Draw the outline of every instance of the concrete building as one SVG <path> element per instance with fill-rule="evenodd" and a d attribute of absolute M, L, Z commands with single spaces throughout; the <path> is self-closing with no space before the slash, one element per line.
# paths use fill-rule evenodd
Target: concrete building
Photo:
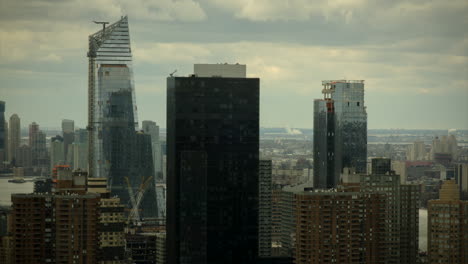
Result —
<path fill-rule="evenodd" d="M 247 78 L 241 74 L 225 74 L 227 68 L 233 68 L 233 73 L 238 66 L 223 65 L 221 70 L 215 70 L 202 73 L 195 68 L 195 74 L 189 77 L 177 77 L 171 76 L 167 78 L 167 187 L 168 197 L 167 210 L 168 263 L 255 263 L 258 257 L 259 159 L 259 110 L 260 80 L 256 78 Z"/>
<path fill-rule="evenodd" d="M 367 151 L 367 113 L 364 104 L 364 80 L 334 80 L 332 81 L 322 81 L 324 98 L 314 100 L 314 145 L 313 149 L 314 159 L 314 187 L 319 188 L 333 188 L 338 185 L 340 175 L 345 167 L 350 168 L 355 168 L 357 173 L 366 173 Z"/>
<path fill-rule="evenodd" d="M 430 200 L 428 204 L 428 255 L 429 263 L 468 263 L 468 201 L 464 201 L 460 200 L 459 188 L 454 180 L 446 180 L 443 184 L 440 190 L 438 200 Z"/>
<path fill-rule="evenodd" d="M 271 256 L 272 234 L 272 160 L 260 160 L 259 177 L 259 257 L 266 257 Z"/>
<path fill-rule="evenodd" d="M 385 196 L 376 193 L 370 194 L 355 192 L 338 192 L 334 190 L 321 191 L 300 192 L 295 194 L 295 235 L 294 258 L 296 264 L 309 263 L 386 263 L 382 255 L 385 250 L 384 236 L 385 216 Z"/>
<path fill-rule="evenodd" d="M 72 173 L 70 169 L 65 166 L 58 168 L 52 193 L 12 194 L 12 221 L 14 225 L 12 230 L 13 242 L 12 246 L 14 250 L 12 257 L 13 263 L 123 263 L 124 257 L 124 227 L 123 208 L 118 198 L 110 198 L 107 192 L 88 192 L 87 174 L 79 171 Z M 98 190 L 95 185 L 94 191 Z"/>
<path fill-rule="evenodd" d="M 425 145 L 423 141 L 417 141 L 407 147 L 407 160 L 414 161 L 422 160 L 426 160 L 427 153 L 426 150 Z"/>

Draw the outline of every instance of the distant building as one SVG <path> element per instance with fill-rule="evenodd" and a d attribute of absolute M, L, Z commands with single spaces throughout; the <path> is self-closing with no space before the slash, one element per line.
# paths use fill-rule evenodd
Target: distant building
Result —
<path fill-rule="evenodd" d="M 52 168 L 57 165 L 62 165 L 66 164 L 65 160 L 64 147 L 64 140 L 61 136 L 57 135 L 57 136 L 51 138 L 50 149 L 50 163 L 51 161 L 50 167 Z"/>
<path fill-rule="evenodd" d="M 364 80 L 351 81 L 343 80 L 336 80 L 332 81 L 322 81 L 323 89 L 324 99 L 315 99 L 314 105 L 314 188 L 333 188 L 338 185 L 340 175 L 345 167 L 350 168 L 355 168 L 357 173 L 366 173 L 367 151 L 367 117 L 366 108 L 364 105 Z"/>
<path fill-rule="evenodd" d="M 259 142 L 259 78 L 247 78 L 243 72 L 237 72 L 237 65 L 224 65 L 219 68 L 215 66 L 195 66 L 210 69 L 204 72 L 195 67 L 194 75 L 187 77 L 167 77 L 167 190 L 168 194 L 167 207 L 167 233 L 168 263 L 255 263 L 258 258 Z"/>
<path fill-rule="evenodd" d="M 34 122 L 29 126 L 29 145 L 31 148 L 31 153 L 32 165 L 38 173 L 46 173 L 50 170 L 47 169 L 50 167 L 48 155 L 46 147 L 46 134 L 39 130 L 39 125 Z"/>
<path fill-rule="evenodd" d="M 426 160 L 426 155 L 427 155 L 424 142 L 420 141 L 416 141 L 411 145 L 408 146 L 407 151 L 407 160 L 413 161 L 422 160 Z"/>
<path fill-rule="evenodd" d="M 21 166 L 27 168 L 33 167 L 32 166 L 32 152 L 31 147 L 26 145 L 21 145 L 23 146 L 18 147 L 16 151 L 16 166 Z"/>
<path fill-rule="evenodd" d="M 459 163 L 455 165 L 455 177 L 457 185 L 460 187 L 460 191 L 463 192 L 468 192 L 468 163 Z"/>
<path fill-rule="evenodd" d="M 75 170 L 79 169 L 87 171 L 88 169 L 88 131 L 84 129 L 79 129 L 75 131 L 75 137 L 74 142 L 71 147 L 72 152 L 73 154 L 67 156 L 68 161 L 67 163 L 71 164 Z M 73 158 L 72 160 L 70 159 Z"/>
<path fill-rule="evenodd" d="M 8 153 L 7 148 L 5 144 L 6 138 L 6 133 L 7 133 L 6 129 L 5 114 L 4 116 L 5 110 L 5 103 L 4 101 L 0 101 L 0 170 L 1 168 L 2 170 L 4 161 L 6 161 Z"/>
<path fill-rule="evenodd" d="M 13 114 L 10 118 L 9 127 L 9 134 L 8 132 L 9 138 L 8 144 L 9 157 L 10 161 L 16 160 L 16 152 L 19 147 L 20 147 L 21 141 L 21 136 L 20 134 L 21 130 L 20 123 L 20 119 L 17 114 Z"/>
<path fill-rule="evenodd" d="M 74 122 L 73 120 L 63 119 L 62 122 L 62 128 L 63 144 L 64 160 L 66 161 L 69 154 L 69 147 L 74 141 Z"/>
<path fill-rule="evenodd" d="M 150 135 L 151 137 L 152 154 L 154 167 L 155 183 L 165 183 L 165 179 L 163 178 L 162 163 L 163 161 L 161 145 L 159 138 L 159 126 L 156 125 L 156 122 L 146 120 L 142 122 L 142 128 L 145 133 Z"/>
<path fill-rule="evenodd" d="M 439 192 L 440 196 L 438 200 L 430 200 L 428 203 L 428 255 L 429 263 L 468 263 L 468 201 L 464 201 L 460 200 L 459 188 L 454 180 L 446 180 L 443 184 Z"/>

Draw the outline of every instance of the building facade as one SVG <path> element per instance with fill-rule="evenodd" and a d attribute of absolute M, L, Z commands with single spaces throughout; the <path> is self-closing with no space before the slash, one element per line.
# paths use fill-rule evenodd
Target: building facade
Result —
<path fill-rule="evenodd" d="M 13 225 L 12 232 L 12 263 L 120 263 L 124 263 L 125 242 L 124 237 L 124 208 L 120 203 L 119 198 L 110 198 L 107 191 L 100 192 L 101 188 L 105 189 L 105 181 L 98 186 L 94 185 L 90 188 L 93 192 L 88 191 L 87 173 L 79 171 L 72 173 L 68 167 L 62 167 L 57 170 L 57 175 L 54 180 L 53 193 L 12 194 L 12 221 Z"/>
<path fill-rule="evenodd" d="M 108 178 L 112 177 L 110 170 L 110 166 L 113 162 L 111 155 L 108 151 L 110 142 L 106 142 L 105 134 L 113 123 L 117 122 L 126 127 L 130 126 L 134 130 L 137 125 L 135 96 L 133 80 L 133 71 L 128 22 L 127 17 L 122 17 L 120 20 L 112 24 L 89 36 L 89 47 L 88 56 L 89 60 L 88 115 L 89 145 L 89 170 L 91 177 L 104 177 Z"/>
<path fill-rule="evenodd" d="M 429 263 L 468 263 L 468 201 L 460 200 L 460 195 L 459 188 L 454 180 L 448 180 L 443 183 L 439 193 L 439 199 L 435 200 L 429 200 L 428 205 L 428 255 Z"/>
<path fill-rule="evenodd" d="M 366 173 L 367 151 L 367 113 L 364 104 L 364 80 L 351 81 L 347 80 L 322 81 L 324 98 L 314 100 L 314 187 L 319 188 L 333 188 L 338 185 L 340 175 L 344 167 L 351 168 L 355 168 L 357 173 Z"/>
<path fill-rule="evenodd" d="M 8 152 L 7 147 L 5 144 L 6 135 L 7 131 L 6 132 L 6 127 L 5 114 L 4 116 L 5 110 L 5 103 L 4 101 L 0 101 L 0 169 L 4 168 L 3 167 L 3 164 L 7 159 Z"/>
<path fill-rule="evenodd" d="M 136 217 L 156 217 L 157 211 L 153 206 L 156 199 L 154 179 L 154 169 L 151 150 L 151 136 L 136 131 L 138 125 L 133 77 L 132 55 L 130 45 L 128 18 L 123 16 L 120 20 L 89 36 L 89 49 L 88 56 L 89 60 L 88 115 L 88 152 L 89 170 L 91 177 L 107 178 L 110 189 L 112 195 L 118 195 L 123 203 L 132 211 L 137 213 Z M 141 194 L 142 198 L 137 198 Z"/>
<path fill-rule="evenodd" d="M 272 160 L 260 160 L 259 177 L 259 256 L 264 257 L 271 256 L 272 232 Z"/>
<path fill-rule="evenodd" d="M 10 118 L 9 125 L 9 134 L 8 132 L 9 138 L 8 145 L 9 157 L 10 161 L 16 160 L 16 152 L 20 145 L 21 141 L 21 132 L 20 119 L 18 115 L 17 114 L 13 114 Z"/>
<path fill-rule="evenodd" d="M 384 235 L 383 228 L 385 224 L 385 197 L 380 194 L 368 194 L 357 192 L 337 192 L 333 190 L 316 192 L 312 191 L 295 193 L 295 216 L 294 220 L 295 228 L 294 263 L 300 264 L 305 263 L 386 263 L 381 253 L 385 251 Z"/>
<path fill-rule="evenodd" d="M 197 77 L 197 71 L 191 77 L 168 77 L 167 82 L 167 210 L 168 263 L 254 263 L 258 256 L 259 142 L 259 79 L 234 74 L 241 65 L 231 65 L 228 70 L 230 77 L 219 76 L 217 72 L 203 74 L 211 77 Z"/>

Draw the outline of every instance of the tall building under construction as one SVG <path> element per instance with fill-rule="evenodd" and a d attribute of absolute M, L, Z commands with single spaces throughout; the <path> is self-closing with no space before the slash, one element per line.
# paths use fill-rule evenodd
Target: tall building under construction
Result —
<path fill-rule="evenodd" d="M 357 173 L 366 173 L 367 145 L 367 117 L 366 108 L 364 105 L 364 80 L 332 80 L 332 81 L 322 81 L 324 99 L 315 99 L 314 104 L 314 187 L 319 188 L 333 188 L 337 186 L 343 168 L 355 168 Z"/>
<path fill-rule="evenodd" d="M 154 181 L 154 166 L 152 160 L 151 140 L 150 136 L 136 131 L 138 125 L 133 78 L 133 71 L 128 22 L 127 17 L 122 17 L 119 21 L 107 26 L 108 22 L 94 22 L 103 26 L 101 30 L 89 36 L 89 50 L 88 55 L 89 61 L 88 114 L 89 172 L 91 177 L 107 178 L 109 187 L 113 195 L 118 195 L 129 208 L 139 208 L 134 212 L 143 217 L 152 217 L 157 215 L 153 205 L 156 199 Z"/>

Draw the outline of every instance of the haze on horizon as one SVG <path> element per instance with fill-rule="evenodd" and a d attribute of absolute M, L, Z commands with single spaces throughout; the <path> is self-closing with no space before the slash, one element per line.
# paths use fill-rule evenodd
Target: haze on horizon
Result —
<path fill-rule="evenodd" d="M 248 75 L 261 78 L 261 127 L 276 127 L 312 128 L 313 123 L 313 99 L 322 98 L 320 81 L 332 79 L 365 79 L 365 104 L 368 108 L 368 128 L 442 129 L 468 129 L 468 18 L 468 4 L 467 0 L 437 1 L 417 0 L 413 1 L 323 0 L 180 0 L 136 1 L 110 0 L 80 0 L 50 1 L 3 0 L 0 5 L 0 100 L 6 101 L 6 120 L 14 113 L 19 114 L 23 128 L 34 120 L 43 127 L 60 127 L 61 119 L 74 119 L 77 127 L 85 127 L 87 120 L 87 98 L 88 36 L 100 29 L 92 20 L 115 22 L 123 15 L 128 15 L 134 64 L 135 87 L 139 121 L 152 120 L 165 127 L 166 109 L 166 77 L 176 69 L 179 76 L 190 75 L 194 63 L 246 63 Z"/>

